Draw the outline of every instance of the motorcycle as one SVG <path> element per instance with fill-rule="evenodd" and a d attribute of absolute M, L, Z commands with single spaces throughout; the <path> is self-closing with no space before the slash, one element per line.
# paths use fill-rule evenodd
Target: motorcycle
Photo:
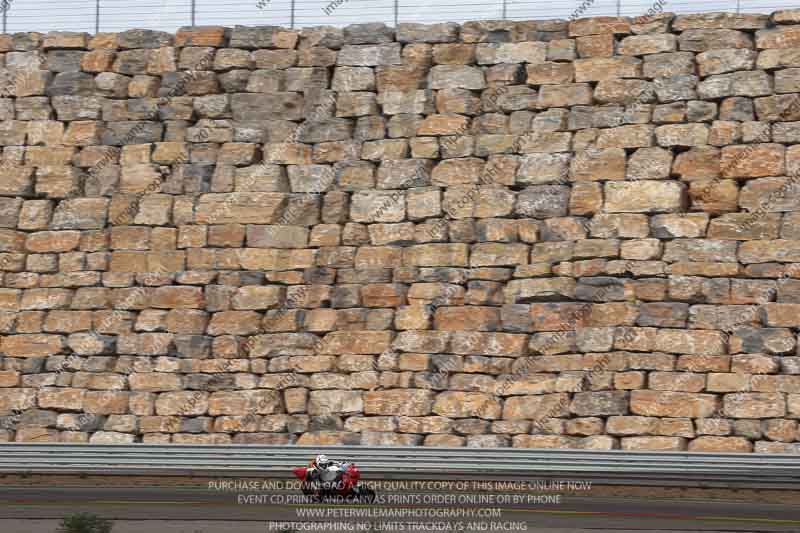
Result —
<path fill-rule="evenodd" d="M 376 499 L 376 492 L 365 484 L 359 484 L 360 472 L 354 462 L 331 463 L 327 468 L 321 470 L 311 467 L 299 467 L 293 469 L 294 475 L 303 482 L 301 488 L 303 494 L 310 497 L 319 502 L 328 501 L 362 502 L 371 503 Z"/>

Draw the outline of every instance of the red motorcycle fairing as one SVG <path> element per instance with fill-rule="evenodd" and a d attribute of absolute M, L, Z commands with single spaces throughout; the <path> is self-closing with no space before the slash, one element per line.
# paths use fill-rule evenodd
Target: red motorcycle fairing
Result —
<path fill-rule="evenodd" d="M 351 463 L 350 462 L 342 474 L 342 492 L 349 492 L 352 488 L 356 486 L 360 477 L 360 473 L 357 468 L 355 464 Z"/>
<path fill-rule="evenodd" d="M 319 498 L 329 497 L 333 496 L 347 500 L 352 499 L 357 502 L 373 502 L 376 496 L 374 490 L 365 485 L 359 485 L 360 472 L 354 463 L 343 463 L 338 480 L 334 482 L 321 482 L 317 480 L 313 467 L 299 467 L 292 469 L 295 476 L 302 481 L 301 489 L 304 495 Z"/>

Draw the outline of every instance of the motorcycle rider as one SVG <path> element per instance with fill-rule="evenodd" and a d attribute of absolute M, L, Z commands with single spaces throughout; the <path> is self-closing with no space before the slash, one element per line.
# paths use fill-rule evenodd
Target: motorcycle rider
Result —
<path fill-rule="evenodd" d="M 348 461 L 343 462 L 330 460 L 326 455 L 320 454 L 311 460 L 308 467 L 295 469 L 295 474 L 303 480 L 302 488 L 303 494 L 317 498 L 330 496 L 345 497 L 355 497 L 359 502 L 363 498 L 368 502 L 375 500 L 375 492 L 368 486 L 358 484 L 359 473 L 354 464 Z"/>
<path fill-rule="evenodd" d="M 337 479 L 342 468 L 342 463 L 330 460 L 326 455 L 320 454 L 315 457 L 310 464 L 311 469 L 310 474 L 311 481 L 320 481 L 329 483 Z"/>

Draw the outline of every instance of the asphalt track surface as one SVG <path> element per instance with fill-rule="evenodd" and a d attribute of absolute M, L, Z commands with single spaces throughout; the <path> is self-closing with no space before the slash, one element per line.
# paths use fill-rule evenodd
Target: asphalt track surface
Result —
<path fill-rule="evenodd" d="M 578 493 L 562 494 L 559 503 L 456 504 L 452 505 L 346 504 L 308 504 L 286 503 L 287 491 L 236 491 L 163 487 L 110 488 L 18 487 L 0 484 L 0 531 L 4 533 L 54 533 L 61 518 L 75 512 L 89 512 L 115 521 L 113 533 L 215 533 L 219 532 L 258 533 L 289 531 L 461 531 L 465 532 L 546 531 L 555 533 L 601 531 L 630 532 L 636 531 L 727 532 L 739 531 L 762 532 L 800 532 L 800 503 L 786 504 L 593 497 Z M 390 513 L 381 517 L 365 517 L 370 513 Z M 390 496 L 407 492 L 383 492 L 387 501 Z"/>

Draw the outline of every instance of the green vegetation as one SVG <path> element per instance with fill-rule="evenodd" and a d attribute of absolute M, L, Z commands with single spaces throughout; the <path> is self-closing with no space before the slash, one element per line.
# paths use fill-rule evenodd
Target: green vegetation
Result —
<path fill-rule="evenodd" d="M 87 513 L 77 513 L 64 518 L 61 523 L 58 533 L 110 533 L 112 529 L 113 525 L 111 521 L 103 519 L 93 514 Z"/>

